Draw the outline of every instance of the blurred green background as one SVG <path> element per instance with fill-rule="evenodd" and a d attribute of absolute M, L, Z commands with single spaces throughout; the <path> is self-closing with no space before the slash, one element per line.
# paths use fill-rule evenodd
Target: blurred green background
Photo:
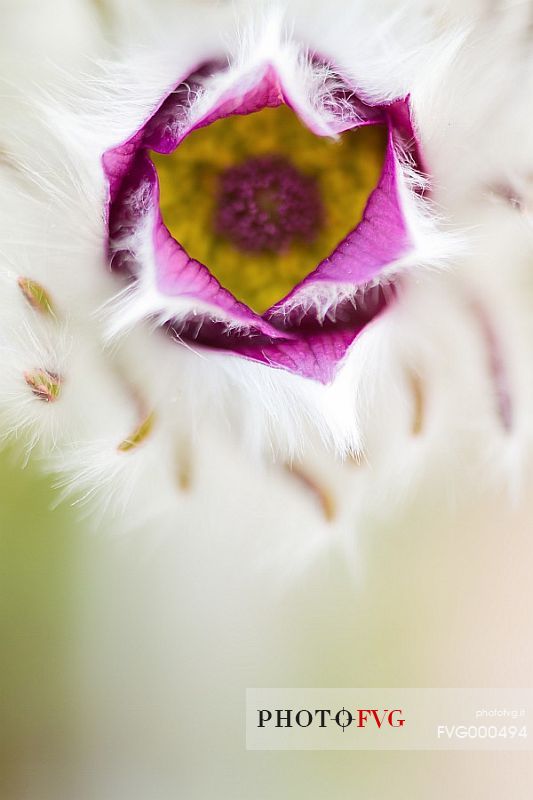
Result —
<path fill-rule="evenodd" d="M 255 686 L 527 686 L 533 673 L 531 568 L 532 526 L 527 500 L 513 511 L 501 495 L 466 485 L 450 504 L 449 485 L 437 475 L 427 479 L 415 498 L 389 520 L 367 518 L 358 533 L 356 575 L 339 553 L 325 553 L 279 592 L 269 574 L 251 575 L 248 584 L 236 569 L 244 556 L 239 544 L 226 540 L 221 506 L 228 490 L 223 486 L 209 498 L 221 530 L 199 523 L 204 507 L 174 523 L 171 537 L 157 541 L 157 526 L 119 538 L 112 529 L 91 531 L 67 505 L 51 510 L 56 498 L 51 479 L 42 476 L 35 464 L 21 471 L 21 454 L 11 449 L 2 453 L 0 470 L 1 734 L 2 800 L 251 800 L 284 798 L 430 798 L 511 797 L 515 800 L 531 797 L 533 766 L 529 753 L 245 752 L 243 722 L 245 688 Z"/>
<path fill-rule="evenodd" d="M 43 476 L 36 464 L 22 470 L 22 452 L 12 446 L 0 453 L 0 634 L 2 645 L 0 677 L 0 708 L 1 774 L 2 798 L 15 797 L 15 784 L 19 785 L 25 771 L 57 754 L 68 739 L 72 638 L 75 627 L 73 571 L 81 526 L 67 504 L 51 510 L 56 497 L 51 478 Z"/>

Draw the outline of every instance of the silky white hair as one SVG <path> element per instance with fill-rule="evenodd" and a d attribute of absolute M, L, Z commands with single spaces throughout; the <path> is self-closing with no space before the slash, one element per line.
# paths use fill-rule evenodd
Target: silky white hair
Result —
<path fill-rule="evenodd" d="M 25 438 L 61 476 L 64 488 L 116 510 L 123 519 L 146 517 L 183 503 L 181 476 L 209 431 L 219 430 L 228 448 L 240 447 L 261 471 L 260 463 L 313 463 L 312 474 L 341 469 L 344 459 L 368 460 L 370 468 L 358 471 L 359 496 L 381 507 L 383 495 L 400 497 L 412 486 L 431 452 L 454 452 L 454 439 L 471 440 L 476 463 L 489 475 L 511 475 L 516 488 L 527 463 L 532 430 L 527 409 L 532 390 L 527 305 L 520 294 L 532 248 L 531 210 L 533 159 L 524 136 L 530 120 L 522 98 L 531 81 L 531 56 L 512 57 L 525 35 L 526 5 L 470 3 L 418 3 L 318 2 L 262 3 L 208 4 L 199 24 L 198 4 L 112 0 L 96 5 L 79 1 L 64 4 L 67 17 L 56 25 L 44 12 L 36 23 L 41 35 L 19 42 L 8 27 L 1 34 L 9 90 L 0 98 L 0 179 L 4 204 L 0 229 L 0 359 L 0 401 L 4 432 Z M 424 154 L 430 168 L 431 201 L 421 201 L 412 189 L 421 179 L 406 162 L 401 164 L 400 192 L 414 248 L 384 273 L 383 284 L 400 275 L 404 289 L 400 300 L 366 329 L 350 350 L 334 382 L 328 386 L 228 354 L 213 353 L 169 341 L 152 325 L 191 313 L 191 304 L 162 297 L 146 272 L 134 288 L 123 291 L 105 268 L 103 210 L 105 191 L 100 155 L 138 129 L 177 80 L 207 58 L 230 58 L 231 68 L 196 97 L 189 113 L 198 115 L 228 84 L 267 58 L 275 65 L 319 128 L 327 132 L 335 73 L 311 62 L 306 53 L 319 51 L 353 81 L 362 97 L 381 103 L 409 94 Z M 63 388 L 58 403 L 41 403 L 23 380 L 24 372 L 40 367 L 62 374 Z M 54 300 L 55 318 L 30 307 L 16 283 L 21 276 L 39 282 Z M 330 290 L 304 298 L 322 314 L 334 313 L 339 291 Z M 154 420 L 150 435 L 126 452 L 118 449 L 150 412 Z M 512 421 L 503 420 L 496 398 L 511 393 Z M 490 367 L 498 346 L 498 376 Z M 484 325 L 471 309 L 484 308 Z"/>

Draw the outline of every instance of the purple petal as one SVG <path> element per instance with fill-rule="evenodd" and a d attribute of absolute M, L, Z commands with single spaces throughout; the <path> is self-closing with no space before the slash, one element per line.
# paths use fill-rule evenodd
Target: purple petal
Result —
<path fill-rule="evenodd" d="M 350 87 L 338 92 L 336 99 L 344 110 L 329 126 L 330 132 L 338 133 L 365 125 L 387 125 L 389 137 L 382 175 L 368 202 L 361 222 L 289 295 L 260 317 L 221 286 L 208 267 L 191 258 L 164 225 L 159 207 L 159 189 L 157 172 L 147 153 L 150 149 L 164 154 L 173 152 L 189 133 L 227 116 L 247 114 L 286 103 L 311 127 L 315 127 L 308 109 L 300 108 L 284 87 L 273 65 L 264 65 L 219 94 L 196 119 L 190 116 L 190 96 L 203 91 L 204 79 L 212 65 L 183 81 L 162 101 L 152 117 L 129 140 L 104 154 L 103 165 L 109 184 L 108 212 L 112 268 L 129 271 L 133 277 L 143 265 L 137 264 L 132 243 L 142 224 L 151 224 L 155 286 L 164 298 L 189 298 L 201 307 L 190 306 L 193 318 L 168 326 L 172 333 L 205 347 L 223 350 L 325 383 L 331 381 L 349 348 L 361 331 L 387 307 L 390 298 L 381 293 L 377 301 L 372 289 L 382 272 L 412 248 L 400 195 L 400 169 L 396 147 L 409 152 L 416 166 L 422 162 L 411 122 L 408 99 L 373 106 L 357 98 Z M 325 323 L 307 301 L 323 286 L 345 287 L 344 296 L 358 292 L 355 306 L 340 302 L 334 320 Z M 300 293 L 308 304 L 297 310 Z"/>

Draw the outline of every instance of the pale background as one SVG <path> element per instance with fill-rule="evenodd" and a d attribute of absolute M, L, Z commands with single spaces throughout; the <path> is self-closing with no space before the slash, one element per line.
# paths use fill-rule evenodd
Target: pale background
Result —
<path fill-rule="evenodd" d="M 512 510 L 505 498 L 482 493 L 444 470 L 421 483 L 415 497 L 386 524 L 368 517 L 355 532 L 357 569 L 351 570 L 344 554 L 331 552 L 280 580 L 276 568 L 262 565 L 237 549 L 229 532 L 230 553 L 222 556 L 229 519 L 210 531 L 191 512 L 162 537 L 160 529 L 121 539 L 111 529 L 89 530 L 67 506 L 51 512 L 54 493 L 35 467 L 20 472 L 10 452 L 3 454 L 0 495 L 2 586 L 2 747 L 5 796 L 11 800 L 161 798 L 365 797 L 370 798 L 531 797 L 533 765 L 530 753 L 251 753 L 244 750 L 244 692 L 247 686 L 530 686 L 533 672 L 531 562 L 533 552 L 531 511 L 527 502 Z M 226 493 L 223 486 L 213 491 L 210 513 L 216 518 Z M 257 520 L 270 512 L 257 507 L 250 513 Z M 314 499 L 301 494 L 302 514 Z M 228 481 L 243 465 L 229 468 Z"/>

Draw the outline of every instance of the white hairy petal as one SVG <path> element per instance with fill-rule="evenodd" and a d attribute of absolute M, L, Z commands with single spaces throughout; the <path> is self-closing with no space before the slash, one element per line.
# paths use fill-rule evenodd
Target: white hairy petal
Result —
<path fill-rule="evenodd" d="M 0 126 L 0 182 L 6 207 L 0 223 L 1 320 L 0 347 L 5 368 L 0 378 L 0 396 L 7 431 L 25 432 L 31 447 L 41 440 L 45 450 L 53 450 L 53 468 L 65 473 L 65 484 L 140 514 L 181 503 L 174 465 L 190 458 L 209 425 L 222 430 L 255 458 L 277 461 L 306 457 L 314 446 L 326 464 L 364 450 L 376 466 L 368 476 L 368 489 L 377 496 L 392 484 L 404 487 L 413 481 L 431 453 L 468 429 L 474 440 L 488 442 L 492 461 L 517 464 L 515 440 L 531 438 L 522 414 L 531 389 L 521 312 L 517 310 L 515 274 L 509 280 L 508 254 L 518 226 L 524 248 L 511 259 L 517 270 L 531 249 L 531 228 L 511 210 L 490 215 L 490 191 L 509 186 L 520 195 L 523 210 L 532 199 L 526 176 L 532 162 L 526 144 L 527 119 L 519 89 L 531 82 L 530 65 L 511 56 L 522 35 L 524 14 L 516 7 L 492 17 L 473 1 L 460 12 L 455 4 L 427 4 L 424 14 L 414 2 L 397 9 L 395 3 L 312 3 L 290 2 L 282 15 L 271 4 L 217 4 L 199 16 L 197 4 L 109 2 L 66 4 L 61 25 L 52 26 L 49 11 L 37 11 L 31 28 L 17 10 L 7 14 L 6 59 L 18 65 Z M 419 202 L 411 190 L 416 177 L 405 164 L 402 169 L 403 202 L 415 249 L 392 269 L 411 273 L 414 285 L 398 306 L 374 322 L 353 347 L 333 384 L 324 386 L 298 376 L 230 356 L 174 346 L 153 326 L 191 310 L 185 301 L 170 303 L 141 285 L 120 295 L 120 285 L 106 272 L 103 213 L 106 192 L 100 158 L 103 151 L 123 141 L 144 122 L 175 81 L 207 58 L 231 56 L 234 67 L 222 81 L 239 80 L 256 60 L 271 57 L 317 125 L 328 126 L 324 78 L 302 56 L 302 43 L 337 63 L 368 98 L 378 102 L 410 94 L 423 151 L 434 174 L 432 206 Z M 486 336 L 470 313 L 470 295 L 497 317 L 513 387 L 516 426 L 504 438 L 492 398 L 495 387 L 487 371 Z M 21 376 L 37 367 L 64 374 L 61 402 L 45 404 L 36 399 Z M 57 324 L 28 306 L 17 285 L 19 277 L 29 277 L 44 286 L 57 305 Z M 155 423 L 144 441 L 127 453 L 117 449 L 152 412 Z M 325 314 L 336 311 L 334 291 L 306 298 Z M 215 83 L 197 101 L 196 114 L 223 86 Z M 423 402 L 424 425 L 413 425 L 413 404 Z M 484 237 L 489 230 L 502 247 L 498 259 Z M 433 270 L 452 264 L 453 275 L 436 277 Z M 145 487 L 156 473 L 158 490 L 149 497 Z M 109 334 L 120 333 L 120 339 L 109 345 Z"/>

